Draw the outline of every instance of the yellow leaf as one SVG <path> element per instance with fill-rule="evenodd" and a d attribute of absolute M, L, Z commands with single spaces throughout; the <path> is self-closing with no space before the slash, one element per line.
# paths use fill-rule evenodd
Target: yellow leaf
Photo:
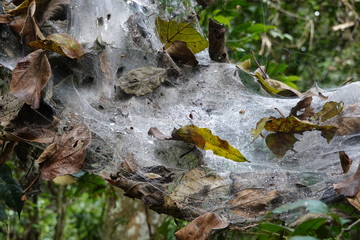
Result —
<path fill-rule="evenodd" d="M 269 119 L 268 116 L 267 118 L 263 118 L 258 121 L 255 130 L 254 127 L 251 131 L 251 132 L 254 136 L 254 140 L 260 135 L 265 126 L 265 125 Z"/>
<path fill-rule="evenodd" d="M 208 42 L 190 23 L 182 22 L 179 23 L 174 21 L 165 21 L 158 17 L 156 20 L 156 31 L 158 34 L 161 42 L 165 44 L 165 49 L 169 48 L 173 42 L 178 41 L 182 41 L 187 43 L 187 46 L 194 54 L 200 52 L 208 47 Z"/>
<path fill-rule="evenodd" d="M 5 10 L 6 12 L 7 13 L 13 16 L 18 16 L 28 11 L 27 10 L 27 9 L 29 5 L 32 1 L 33 0 L 27 0 L 23 1 L 20 5 L 13 9 L 9 10 Z"/>
<path fill-rule="evenodd" d="M 226 141 L 221 139 L 217 136 L 213 135 L 209 129 L 205 128 L 200 128 L 194 125 L 189 125 L 176 130 L 172 131 L 172 138 L 175 140 L 180 140 L 194 144 L 198 147 L 205 150 L 212 150 L 214 154 L 218 155 L 237 162 L 241 162 L 248 161 L 240 152 L 239 150 L 233 147 Z"/>
<path fill-rule="evenodd" d="M 30 46 L 33 47 L 42 49 L 55 52 L 73 59 L 75 58 L 80 59 L 84 54 L 84 52 L 82 46 L 74 38 L 67 34 L 52 34 L 45 39 L 43 40 L 34 41 L 29 43 Z"/>

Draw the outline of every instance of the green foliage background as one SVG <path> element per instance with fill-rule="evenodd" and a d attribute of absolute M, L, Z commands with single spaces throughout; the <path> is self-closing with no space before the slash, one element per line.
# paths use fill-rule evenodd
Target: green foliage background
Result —
<path fill-rule="evenodd" d="M 213 0 L 208 8 L 197 7 L 200 18 L 200 24 L 206 32 L 207 20 L 210 16 L 219 22 L 225 24 L 228 30 L 228 37 L 227 44 L 230 51 L 230 56 L 233 62 L 243 61 L 250 58 L 249 49 L 258 54 L 258 58 L 263 66 L 270 62 L 268 72 L 271 78 L 287 82 L 295 82 L 300 90 L 306 90 L 316 83 L 323 87 L 330 87 L 337 86 L 351 78 L 357 82 L 360 71 L 358 67 L 360 61 L 359 54 L 360 40 L 359 25 L 360 2 L 351 0 L 343 1 L 336 1 L 300 0 L 296 1 L 282 0 L 273 1 L 269 0 L 257 1 L 235 0 L 224 1 L 220 0 Z M 335 25 L 352 22 L 353 26 L 337 31 L 332 30 Z M 300 80 L 294 78 L 290 81 L 284 76 L 298 76 Z M 252 70 L 256 68 L 253 64 Z M 293 87 L 292 83 L 288 84 Z"/>

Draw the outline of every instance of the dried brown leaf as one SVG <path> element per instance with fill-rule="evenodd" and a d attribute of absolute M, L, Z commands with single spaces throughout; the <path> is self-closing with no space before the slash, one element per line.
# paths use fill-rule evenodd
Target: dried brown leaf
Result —
<path fill-rule="evenodd" d="M 41 163 L 49 159 L 51 159 L 55 152 L 56 152 L 57 148 L 57 143 L 55 142 L 47 146 L 40 156 L 38 158 L 36 161 L 37 163 Z"/>
<path fill-rule="evenodd" d="M 180 41 L 174 41 L 170 46 L 170 47 L 166 49 L 166 50 L 173 60 L 190 66 L 196 66 L 198 63 L 194 54 L 187 46 L 186 42 Z"/>
<path fill-rule="evenodd" d="M 359 212 L 360 210 L 360 191 L 356 196 L 352 198 L 348 197 L 347 199 L 351 205 L 353 205 Z"/>
<path fill-rule="evenodd" d="M 305 120 L 314 115 L 313 108 L 312 106 L 311 108 L 312 97 L 306 97 L 304 98 L 296 104 L 296 106 L 291 109 L 290 114 L 296 117 L 301 120 Z M 300 111 L 302 111 L 301 115 L 297 113 Z"/>
<path fill-rule="evenodd" d="M 218 62 L 228 63 L 229 61 L 226 47 L 225 36 L 226 30 L 225 26 L 210 18 L 209 19 L 209 51 L 210 59 L 215 61 Z"/>
<path fill-rule="evenodd" d="M 11 22 L 11 18 L 10 15 L 6 14 L 1 14 L 0 17 L 0 23 L 4 23 L 7 24 Z"/>
<path fill-rule="evenodd" d="M 343 195 L 347 197 L 354 197 L 359 193 L 360 189 L 360 163 L 354 175 L 348 179 L 344 181 L 333 185 L 335 190 L 340 194 Z"/>
<path fill-rule="evenodd" d="M 42 26 L 45 22 L 47 20 L 55 18 L 60 15 L 64 14 L 65 10 L 66 11 L 65 7 L 70 4 L 70 0 L 51 0 L 41 9 L 40 10 L 38 15 L 37 13 L 37 19 L 39 26 Z"/>
<path fill-rule="evenodd" d="M 32 127 L 26 127 L 18 129 L 12 132 L 8 132 L 4 131 L 1 137 L 1 138 L 5 139 L 9 141 L 28 142 L 46 143 L 50 143 L 54 141 L 55 135 L 55 133 L 49 130 L 42 128 L 35 127 L 31 126 Z"/>
<path fill-rule="evenodd" d="M 347 173 L 349 170 L 353 161 L 353 160 L 349 158 L 347 154 L 343 151 L 339 151 L 339 156 L 341 164 L 342 169 L 344 173 Z"/>
<path fill-rule="evenodd" d="M 211 237 L 215 230 L 218 230 L 226 228 L 229 224 L 228 220 L 220 216 L 215 213 L 206 213 L 196 218 L 186 226 L 173 234 L 180 240 L 207 240 L 211 239 Z"/>
<path fill-rule="evenodd" d="M 18 143 L 13 141 L 11 142 L 4 143 L 2 144 L 6 144 L 6 145 L 2 152 L 0 152 L 0 165 L 1 165 L 7 161 L 7 159 L 8 161 L 13 152 L 14 148 L 17 144 Z"/>
<path fill-rule="evenodd" d="M 257 217 L 265 214 L 270 203 L 276 199 L 279 195 L 278 191 L 274 190 L 270 190 L 257 188 L 249 188 L 240 191 L 236 193 L 233 199 L 229 201 L 230 207 L 233 213 L 246 218 L 253 217 Z"/>
<path fill-rule="evenodd" d="M 271 133 L 266 136 L 265 140 L 266 144 L 271 151 L 276 155 L 279 157 L 283 157 L 286 153 L 289 150 L 293 150 L 294 146 L 294 144 L 299 140 L 291 133 Z"/>
<path fill-rule="evenodd" d="M 12 79 L 10 85 L 10 93 L 32 106 L 32 108 L 36 109 L 40 106 L 41 92 L 46 85 L 51 76 L 51 68 L 47 57 L 44 50 L 39 49 L 31 53 L 24 58 L 19 61 L 15 67 L 13 71 Z"/>
<path fill-rule="evenodd" d="M 149 135 L 154 137 L 160 140 L 169 140 L 173 138 L 171 136 L 167 136 L 158 129 L 155 127 L 151 127 L 148 132 Z"/>
<path fill-rule="evenodd" d="M 81 45 L 78 41 L 68 34 L 64 33 L 61 34 L 54 34 L 50 35 L 45 39 L 40 40 L 31 42 L 29 44 L 31 47 L 38 48 L 46 50 L 55 52 L 62 55 L 66 56 L 72 59 L 79 59 L 85 54 Z"/>
<path fill-rule="evenodd" d="M 49 145 L 49 150 L 51 146 L 51 150 L 47 153 L 45 158 L 39 159 L 37 161 L 42 161 L 40 165 L 41 179 L 51 180 L 55 178 L 55 177 L 64 175 L 71 174 L 78 172 L 81 168 L 85 158 L 85 148 L 89 145 L 91 137 L 90 130 L 86 126 L 82 125 L 75 128 L 69 132 L 65 134 L 56 142 L 56 146 L 53 145 Z"/>

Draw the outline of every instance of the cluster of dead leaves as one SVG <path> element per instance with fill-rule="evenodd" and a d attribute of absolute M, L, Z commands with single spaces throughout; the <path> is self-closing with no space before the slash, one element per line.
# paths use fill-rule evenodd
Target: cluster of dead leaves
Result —
<path fill-rule="evenodd" d="M 16 7 L 5 10 L 6 14 L 0 15 L 0 24 L 8 24 L 14 33 L 18 35 L 25 46 L 28 46 L 35 50 L 20 60 L 16 65 L 12 73 L 12 78 L 10 84 L 10 93 L 20 101 L 19 107 L 16 107 L 16 114 L 23 105 L 23 101 L 34 109 L 39 109 L 41 105 L 41 93 L 47 84 L 52 74 L 51 67 L 47 55 L 48 52 L 55 52 L 72 59 L 80 59 L 84 54 L 82 47 L 74 38 L 67 34 L 52 34 L 45 37 L 41 31 L 41 28 L 47 20 L 55 20 L 63 17 L 66 13 L 65 7 L 71 2 L 68 0 L 21 0 L 12 2 Z M 25 127 L 17 126 L 9 131 L 7 127 L 1 132 L 0 139 L 3 149 L 0 155 L 0 164 L 5 163 L 9 158 L 18 142 L 28 142 L 48 145 L 36 161 L 39 165 L 40 172 L 39 177 L 42 179 L 51 180 L 59 176 L 75 173 L 79 171 L 85 158 L 85 149 L 89 145 L 91 137 L 89 129 L 83 125 L 76 125 L 70 131 L 66 132 L 59 136 L 55 133 L 53 126 L 49 127 L 41 126 L 41 124 L 32 124 Z M 6 99 L 6 107 L 13 107 L 12 99 Z M 6 119 L 11 120 L 17 117 L 1 116 L 0 120 Z M 11 113 L 5 109 L 4 114 Z"/>
<path fill-rule="evenodd" d="M 91 133 L 87 126 L 83 125 L 79 125 L 60 136 L 56 135 L 54 131 L 39 127 L 26 127 L 19 129 L 17 129 L 13 132 L 2 132 L 1 139 L 4 143 L 5 148 L 0 157 L 0 164 L 5 163 L 10 157 L 17 142 L 30 142 L 35 143 L 48 144 L 36 161 L 39 165 L 40 174 L 39 177 L 45 180 L 51 180 L 59 176 L 72 174 L 78 172 L 81 168 L 85 159 L 85 149 L 90 143 L 91 137 Z"/>
<path fill-rule="evenodd" d="M 306 131 L 316 130 L 321 132 L 321 136 L 325 138 L 329 143 L 335 134 L 338 128 L 336 126 L 328 125 L 323 125 L 323 122 L 334 117 L 342 112 L 344 104 L 331 101 L 324 104 L 321 111 L 314 113 L 311 105 L 312 97 L 306 97 L 298 102 L 296 106 L 292 108 L 288 117 L 274 118 L 276 117 L 267 117 L 259 120 L 255 129 L 251 129 L 254 136 L 254 140 L 260 135 L 264 129 L 272 133 L 268 134 L 265 138 L 265 141 L 269 149 L 276 155 L 280 157 L 284 156 L 288 150 L 293 149 L 294 144 L 299 140 L 293 135 L 297 134 L 301 134 Z"/>
<path fill-rule="evenodd" d="M 58 53 L 70 58 L 74 58 L 78 59 L 82 57 L 84 53 L 80 44 L 68 34 L 52 34 L 46 37 L 41 32 L 40 27 L 44 24 L 46 20 L 54 18 L 62 11 L 64 11 L 63 7 L 69 3 L 69 1 L 51 0 L 27 0 L 14 2 L 19 5 L 13 9 L 7 10 L 5 15 L 0 15 L 0 23 L 5 23 L 9 24 L 11 28 L 22 40 L 23 44 L 39 50 L 32 52 L 18 62 L 14 69 L 10 86 L 10 93 L 31 106 L 32 108 L 36 109 L 40 107 L 41 91 L 44 89 L 52 74 L 50 63 L 46 54 L 50 51 Z"/>
<path fill-rule="evenodd" d="M 209 22 L 209 43 L 194 27 L 191 23 L 186 22 L 166 21 L 158 17 L 156 20 L 156 32 L 157 32 L 161 42 L 164 44 L 164 48 L 174 61 L 180 62 L 180 63 L 192 66 L 196 66 L 198 62 L 194 54 L 202 51 L 209 46 L 209 54 L 211 59 L 218 62 L 228 62 L 228 59 L 225 41 L 225 34 L 226 30 L 224 25 L 220 24 L 214 20 L 210 19 Z"/>

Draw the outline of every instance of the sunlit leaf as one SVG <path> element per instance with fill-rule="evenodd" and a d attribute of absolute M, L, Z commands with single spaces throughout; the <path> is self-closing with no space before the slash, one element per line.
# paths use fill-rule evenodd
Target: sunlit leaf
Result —
<path fill-rule="evenodd" d="M 174 21 L 165 21 L 158 17 L 156 20 L 156 31 L 160 37 L 160 41 L 165 44 L 165 49 L 169 48 L 173 42 L 178 41 L 182 41 L 187 43 L 187 47 L 194 53 L 198 53 L 208 47 L 208 43 L 206 39 L 189 23 L 183 22 L 179 23 Z"/>
<path fill-rule="evenodd" d="M 10 167 L 6 164 L 2 164 L 1 166 L 0 164 L 0 203 L 3 202 L 10 208 L 16 211 L 19 215 L 20 217 L 20 214 L 23 208 L 24 203 L 21 199 L 22 195 L 23 195 L 23 191 L 19 183 L 13 178 Z"/>
<path fill-rule="evenodd" d="M 317 113 L 315 113 L 313 117 L 310 119 L 321 121 L 325 121 L 341 113 L 343 109 L 344 105 L 344 103 L 343 102 L 339 102 L 329 101 L 324 104 L 322 110 Z"/>
<path fill-rule="evenodd" d="M 233 147 L 226 141 L 221 139 L 217 136 L 214 136 L 210 130 L 206 128 L 200 128 L 194 125 L 189 125 L 176 130 L 172 131 L 172 138 L 175 140 L 180 140 L 194 144 L 198 147 L 205 150 L 212 150 L 214 154 L 230 159 L 234 161 L 239 162 L 248 161 L 239 151 L 239 150 Z"/>
<path fill-rule="evenodd" d="M 10 85 L 10 93 L 32 106 L 32 108 L 36 109 L 40 106 L 41 92 L 46 85 L 51 76 L 51 68 L 47 57 L 44 50 L 39 49 L 31 53 L 24 58 L 19 61 L 15 67 L 13 71 L 12 78 Z"/>
<path fill-rule="evenodd" d="M 255 75 L 257 78 L 259 82 L 265 91 L 271 95 L 275 96 L 292 97 L 297 97 L 301 95 L 301 93 L 300 93 L 294 89 L 292 89 L 289 87 L 284 87 L 284 85 L 281 85 L 281 82 L 278 82 L 278 88 L 276 88 L 272 86 L 264 80 L 264 79 L 258 71 Z"/>
<path fill-rule="evenodd" d="M 46 38 L 47 39 L 30 42 L 29 44 L 31 47 L 38 48 L 46 50 L 55 52 L 68 57 L 74 59 L 74 58 L 79 59 L 84 55 L 84 52 L 82 46 L 74 38 L 69 35 L 65 33 L 61 34 L 54 34 L 50 35 Z"/>

